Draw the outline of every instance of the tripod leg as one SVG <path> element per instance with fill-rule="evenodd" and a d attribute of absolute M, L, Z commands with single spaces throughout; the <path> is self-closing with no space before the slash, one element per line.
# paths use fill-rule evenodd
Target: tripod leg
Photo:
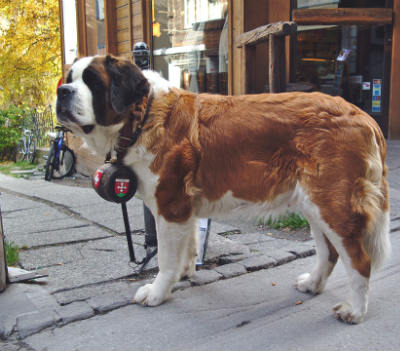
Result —
<path fill-rule="evenodd" d="M 145 244 L 146 248 L 149 247 L 156 247 L 157 245 L 157 234 L 155 220 L 149 208 L 143 203 L 144 212 L 145 232 Z"/>

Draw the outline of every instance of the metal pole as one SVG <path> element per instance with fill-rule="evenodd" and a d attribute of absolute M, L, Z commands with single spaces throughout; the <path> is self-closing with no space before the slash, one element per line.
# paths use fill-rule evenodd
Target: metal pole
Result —
<path fill-rule="evenodd" d="M 123 215 L 127 240 L 129 253 L 131 262 L 136 262 L 131 236 L 131 232 L 129 222 L 127 211 L 126 202 L 122 202 L 121 204 Z"/>
<path fill-rule="evenodd" d="M 146 249 L 157 246 L 157 235 L 155 221 L 154 217 L 151 212 L 149 208 L 143 203 L 144 214 L 145 230 L 145 245 Z"/>

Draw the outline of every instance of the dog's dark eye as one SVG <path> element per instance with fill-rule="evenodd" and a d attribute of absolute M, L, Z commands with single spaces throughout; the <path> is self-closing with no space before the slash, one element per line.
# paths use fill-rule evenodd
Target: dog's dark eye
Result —
<path fill-rule="evenodd" d="M 72 83 L 72 69 L 71 69 L 68 74 L 66 82 L 67 84 Z"/>
<path fill-rule="evenodd" d="M 101 77 L 97 71 L 91 68 L 86 68 L 83 73 L 83 80 L 93 92 L 98 93 L 104 93 L 104 89 L 105 89 L 104 83 Z"/>

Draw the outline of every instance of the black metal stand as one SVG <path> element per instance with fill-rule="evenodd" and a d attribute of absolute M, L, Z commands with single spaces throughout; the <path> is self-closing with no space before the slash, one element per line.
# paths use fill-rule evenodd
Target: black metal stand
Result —
<path fill-rule="evenodd" d="M 122 202 L 121 205 L 126 234 L 130 259 L 130 261 L 139 264 L 143 263 L 141 262 L 136 262 L 136 260 L 133 245 L 131 236 L 131 232 L 128 215 L 127 212 L 126 202 Z"/>
<path fill-rule="evenodd" d="M 141 261 L 137 261 L 135 256 L 133 244 L 131 236 L 131 232 L 128 215 L 127 211 L 126 202 L 122 202 L 121 205 L 126 234 L 127 241 L 130 259 L 130 261 L 141 266 L 135 273 L 135 275 L 141 274 L 145 267 L 148 263 L 157 253 L 157 247 L 153 250 L 147 250 L 147 243 L 145 243 L 146 252 L 146 256 Z M 149 221 L 153 220 L 154 223 L 154 218 L 151 214 L 150 210 L 146 207 L 149 214 L 150 214 L 151 218 L 148 218 Z M 154 233 L 156 239 L 155 224 L 153 223 Z M 157 244 L 157 241 L 154 242 Z M 147 236 L 146 239 L 147 242 Z"/>

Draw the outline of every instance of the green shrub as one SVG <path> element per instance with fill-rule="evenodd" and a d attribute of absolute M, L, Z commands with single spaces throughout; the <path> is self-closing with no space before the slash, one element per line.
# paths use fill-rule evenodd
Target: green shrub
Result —
<path fill-rule="evenodd" d="M 13 160 L 16 147 L 22 135 L 22 126 L 24 125 L 27 114 L 27 109 L 18 108 L 14 106 L 10 106 L 9 108 L 4 110 L 0 110 L 0 161 Z"/>

